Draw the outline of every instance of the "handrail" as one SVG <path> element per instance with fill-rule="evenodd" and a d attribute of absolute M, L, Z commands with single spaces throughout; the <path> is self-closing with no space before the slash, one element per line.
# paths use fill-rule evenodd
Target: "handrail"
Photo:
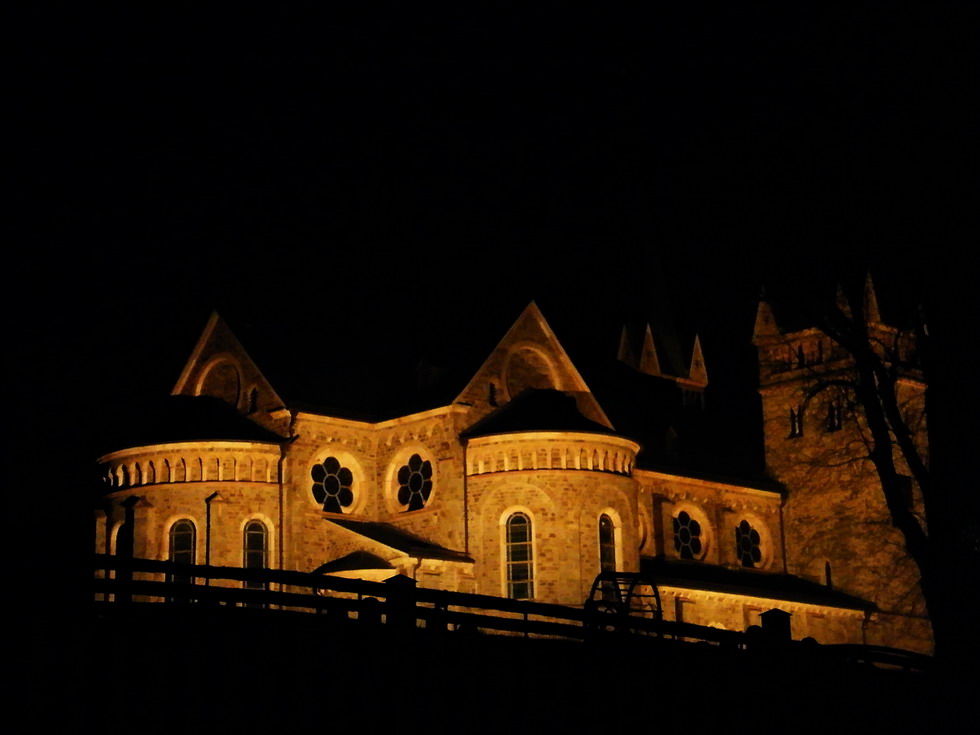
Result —
<path fill-rule="evenodd" d="M 761 631 L 737 632 L 684 622 L 594 612 L 583 608 L 452 591 L 422 588 L 294 571 L 196 565 L 98 554 L 94 556 L 93 592 L 100 604 L 116 607 L 135 601 L 193 602 L 216 607 L 239 606 L 280 610 L 307 611 L 343 619 L 376 620 L 416 627 L 420 620 L 426 629 L 465 629 L 577 640 L 651 640 L 709 644 L 733 650 L 776 649 L 852 663 L 867 663 L 918 671 L 929 668 L 931 657 L 897 649 L 847 644 L 819 645 L 812 641 L 775 640 Z M 197 583 L 177 582 L 172 579 L 201 580 Z"/>

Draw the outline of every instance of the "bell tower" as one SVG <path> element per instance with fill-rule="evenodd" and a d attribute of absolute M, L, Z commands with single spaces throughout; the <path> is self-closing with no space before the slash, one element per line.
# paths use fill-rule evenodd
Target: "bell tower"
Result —
<path fill-rule="evenodd" d="M 876 604 L 879 610 L 869 618 L 866 634 L 869 645 L 891 640 L 914 650 L 931 650 L 931 633 L 919 584 L 918 569 L 905 552 L 903 536 L 892 526 L 878 474 L 868 455 L 870 438 L 862 409 L 852 388 L 857 376 L 852 355 L 817 327 L 783 331 L 765 295 L 758 304 L 753 337 L 758 354 L 759 386 L 762 404 L 767 473 L 786 487 L 783 514 L 787 570 L 792 574 L 826 584 Z M 911 334 L 882 323 L 871 277 L 865 283 L 861 306 L 871 344 L 887 360 L 890 354 L 907 356 L 914 348 Z M 910 427 L 924 439 L 924 382 L 914 372 L 896 383 L 900 401 L 908 412 Z M 845 318 L 855 318 L 840 288 L 835 306 Z M 915 491 L 909 478 L 909 504 L 916 504 Z"/>

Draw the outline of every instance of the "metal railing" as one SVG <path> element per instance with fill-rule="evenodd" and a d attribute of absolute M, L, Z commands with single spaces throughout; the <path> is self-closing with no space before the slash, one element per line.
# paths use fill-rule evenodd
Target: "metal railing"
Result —
<path fill-rule="evenodd" d="M 596 640 L 608 641 L 698 643 L 735 651 L 776 650 L 840 661 L 919 671 L 929 668 L 931 657 L 897 649 L 856 645 L 819 645 L 814 642 L 777 639 L 760 629 L 740 632 L 650 617 L 612 615 L 576 607 L 417 587 L 410 578 L 398 576 L 383 583 L 293 571 L 249 569 L 186 564 L 103 555 L 94 555 L 93 597 L 99 610 L 155 603 L 231 610 L 235 608 L 259 609 L 267 612 L 288 611 L 324 615 L 330 622 L 372 624 L 405 630 L 462 631 L 581 641 Z"/>

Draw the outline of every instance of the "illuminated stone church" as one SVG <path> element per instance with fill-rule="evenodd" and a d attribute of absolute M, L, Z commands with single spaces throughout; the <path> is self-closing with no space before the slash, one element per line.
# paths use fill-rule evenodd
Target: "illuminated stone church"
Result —
<path fill-rule="evenodd" d="M 657 580 L 665 618 L 742 631 L 773 607 L 790 612 L 793 637 L 931 650 L 930 630 L 914 570 L 887 518 L 872 470 L 866 461 L 822 461 L 823 453 L 847 454 L 861 428 L 852 406 L 807 392 L 815 373 L 847 369 L 848 361 L 815 329 L 780 332 L 768 303 L 759 304 L 754 341 L 760 357 L 761 418 L 727 423 L 714 414 L 702 345 L 695 336 L 680 365 L 648 325 L 629 325 L 619 335 L 618 350 L 572 358 L 536 304 L 530 304 L 504 334 L 488 335 L 488 349 L 463 372 L 419 367 L 413 401 L 385 405 L 368 413 L 330 408 L 314 396 L 288 393 L 289 373 L 263 365 L 259 342 L 250 342 L 216 313 L 208 320 L 171 393 L 152 414 L 129 426 L 129 438 L 99 460 L 107 493 L 97 517 L 97 551 L 203 564 L 294 570 L 373 580 L 404 574 L 425 587 L 581 606 L 600 570 L 643 571 Z M 747 436 L 765 449 L 758 473 L 738 454 Z M 920 403 L 924 386 L 912 379 L 905 386 Z M 878 320 L 871 283 L 867 313 Z M 310 366 L 296 363 L 296 373 L 314 374 Z M 279 364 L 290 352 L 273 346 Z M 873 328 L 898 334 L 878 322 Z"/>

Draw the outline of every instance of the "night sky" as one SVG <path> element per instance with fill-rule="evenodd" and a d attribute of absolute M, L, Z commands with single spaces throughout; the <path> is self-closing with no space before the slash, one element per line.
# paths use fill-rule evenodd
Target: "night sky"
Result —
<path fill-rule="evenodd" d="M 118 408 L 143 395 L 168 393 L 212 308 L 254 321 L 304 323 L 311 338 L 343 345 L 343 353 L 376 364 L 409 342 L 436 350 L 446 333 L 488 331 L 496 341 L 531 298 L 578 329 L 613 329 L 627 317 L 671 319 L 682 334 L 705 334 L 710 369 L 747 345 L 760 287 L 782 296 L 834 288 L 835 282 L 874 273 L 881 297 L 924 302 L 944 355 L 959 356 L 957 339 L 972 313 L 963 256 L 976 248 L 976 23 L 964 3 L 927 3 L 916 8 L 739 5 L 705 11 L 678 4 L 636 14 L 602 8 L 586 12 L 555 5 L 487 12 L 398 10 L 250 13 L 238 9 L 178 12 L 62 10 L 29 20 L 25 53 L 14 72 L 26 95 L 14 114 L 26 124 L 17 152 L 27 165 L 13 208 L 25 217 L 8 255 L 8 313 L 16 388 L 12 424 L 29 457 L 27 478 L 42 464 L 70 482 L 29 483 L 41 493 L 68 499 L 50 534 L 72 543 L 89 532 L 89 499 L 73 485 L 97 434 Z M 965 370 L 951 359 L 943 374 L 950 392 L 961 391 Z"/>

